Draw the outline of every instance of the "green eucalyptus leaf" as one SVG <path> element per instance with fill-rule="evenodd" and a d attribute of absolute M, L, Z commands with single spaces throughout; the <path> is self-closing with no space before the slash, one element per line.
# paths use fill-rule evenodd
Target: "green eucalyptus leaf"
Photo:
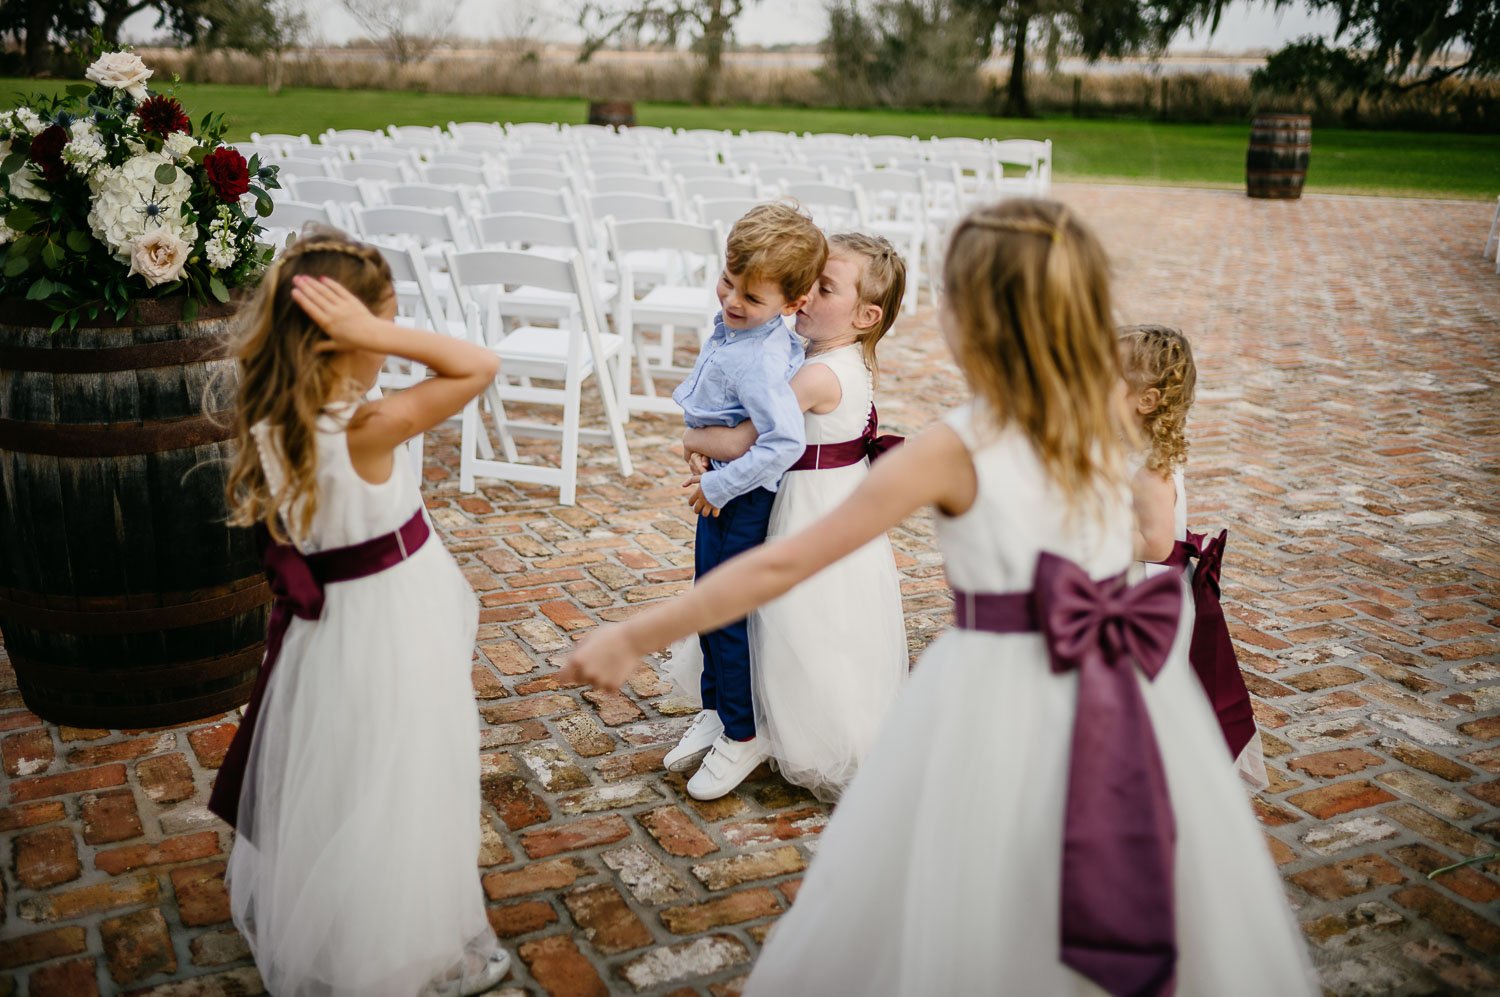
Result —
<path fill-rule="evenodd" d="M 76 98 L 86 98 L 94 93 L 94 87 L 87 84 L 74 84 L 66 87 L 66 93 L 70 96 Z"/>
<path fill-rule="evenodd" d="M 273 203 L 270 197 L 263 190 L 255 190 L 255 196 L 256 212 L 257 216 L 262 218 L 267 217 L 273 212 Z"/>
<path fill-rule="evenodd" d="M 17 277 L 26 272 L 29 267 L 29 261 L 24 255 L 12 254 L 7 258 L 3 271 L 4 276 L 10 278 Z"/>
<path fill-rule="evenodd" d="M 85 253 L 91 248 L 93 241 L 89 234 L 79 230 L 75 229 L 67 233 L 66 240 L 67 248 L 76 253 Z"/>
<path fill-rule="evenodd" d="M 23 204 L 12 207 L 5 217 L 5 222 L 10 229 L 19 232 L 23 232 L 33 227 L 41 220 L 39 215 L 29 206 Z"/>
<path fill-rule="evenodd" d="M 175 181 L 177 172 L 177 167 L 169 163 L 164 163 L 157 167 L 154 177 L 158 184 L 169 185 Z"/>
<path fill-rule="evenodd" d="M 0 162 L 0 172 L 7 176 L 13 174 L 21 169 L 26 164 L 26 156 L 18 152 L 12 152 L 4 157 Z"/>
<path fill-rule="evenodd" d="M 59 313 L 53 320 L 49 329 L 49 333 L 56 333 L 67 320 L 67 313 Z"/>
<path fill-rule="evenodd" d="M 215 298 L 222 303 L 228 303 L 230 299 L 229 291 L 222 281 L 218 276 L 211 276 L 209 282 L 209 291 Z"/>
<path fill-rule="evenodd" d="M 186 322 L 191 322 L 197 319 L 199 307 L 198 301 L 194 298 L 190 297 L 184 301 L 182 309 L 182 319 Z"/>
<path fill-rule="evenodd" d="M 43 244 L 41 255 L 44 265 L 49 269 L 56 269 L 60 268 L 65 258 L 63 251 L 55 242 L 49 240 Z"/>
<path fill-rule="evenodd" d="M 52 282 L 44 277 L 42 277 L 33 282 L 26 295 L 26 299 L 36 301 L 44 300 L 51 295 L 53 288 Z"/>

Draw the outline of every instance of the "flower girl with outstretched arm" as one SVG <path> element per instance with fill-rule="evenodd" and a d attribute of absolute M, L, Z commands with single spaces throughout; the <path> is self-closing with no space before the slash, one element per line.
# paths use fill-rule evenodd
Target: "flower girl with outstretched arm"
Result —
<path fill-rule="evenodd" d="M 750 995 L 851 994 L 1111 994 L 1255 997 L 1316 993 L 1305 949 L 1248 800 L 1223 758 L 1222 738 L 1188 661 L 1181 580 L 1170 574 L 1128 585 L 1134 527 L 1120 438 L 1123 417 L 1106 256 L 1091 232 L 1058 203 L 1014 198 L 976 211 L 959 222 L 945 259 L 941 324 L 973 399 L 880 461 L 847 501 L 816 523 L 721 566 L 691 591 L 579 641 L 563 676 L 615 687 L 638 667 L 642 655 L 763 604 L 864 545 L 920 508 L 931 505 L 955 603 L 955 627 L 929 646 L 825 831 L 795 904 L 774 929 L 747 984 Z"/>

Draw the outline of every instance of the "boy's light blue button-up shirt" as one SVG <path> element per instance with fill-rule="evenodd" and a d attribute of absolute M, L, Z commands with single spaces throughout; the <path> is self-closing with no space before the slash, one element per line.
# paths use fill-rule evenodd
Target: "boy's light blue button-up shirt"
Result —
<path fill-rule="evenodd" d="M 701 488 L 708 501 L 721 509 L 732 499 L 761 487 L 775 491 L 782 475 L 799 458 L 805 448 L 804 416 L 788 381 L 803 363 L 805 352 L 801 341 L 779 314 L 763 325 L 743 331 L 725 327 L 721 314 L 715 317 L 714 331 L 703 347 L 691 373 L 673 392 L 673 400 L 683 408 L 687 427 L 733 426 L 749 418 L 759 434 L 750 451 L 730 462 L 713 461 L 713 468 L 701 478 Z"/>

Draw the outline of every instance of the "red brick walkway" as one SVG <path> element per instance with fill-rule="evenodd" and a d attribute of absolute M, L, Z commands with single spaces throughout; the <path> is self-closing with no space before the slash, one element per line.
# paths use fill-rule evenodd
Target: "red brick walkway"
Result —
<path fill-rule="evenodd" d="M 1121 319 L 1180 323 L 1196 339 L 1202 378 L 1189 477 L 1192 523 L 1231 531 L 1227 595 L 1275 781 L 1253 800 L 1328 991 L 1338 994 L 1476 992 L 1500 989 L 1500 861 L 1426 879 L 1432 869 L 1500 848 L 1500 495 L 1496 481 L 1500 362 L 1500 280 L 1478 256 L 1489 218 L 1486 204 L 1322 197 L 1280 205 L 1209 191 L 1067 186 L 1059 194 L 1096 225 L 1116 258 Z M 519 956 L 507 992 L 734 994 L 769 926 L 794 897 L 827 810 L 765 771 L 725 800 L 699 805 L 659 765 L 688 714 L 648 668 L 613 697 L 559 686 L 551 676 L 572 635 L 684 588 L 691 574 L 690 515 L 680 499 L 672 422 L 644 417 L 630 426 L 638 475 L 621 481 L 604 449 L 588 449 L 578 507 L 562 509 L 546 491 L 495 485 L 470 498 L 457 493 L 453 433 L 428 441 L 428 506 L 485 605 L 473 680 L 484 733 L 485 851 L 478 861 L 495 925 Z M 0 691 L 0 837 L 4 843 L 0 996 L 139 991 L 164 995 L 258 994 L 261 984 L 228 918 L 222 876 L 230 836 L 203 808 L 233 717 L 172 730 L 126 733 L 52 728 L 26 712 L 5 669 Z M 925 309 L 889 339 L 880 408 L 890 426 L 910 432 L 960 399 L 960 385 Z M 947 599 L 927 520 L 918 517 L 897 531 L 913 650 L 946 623 Z"/>

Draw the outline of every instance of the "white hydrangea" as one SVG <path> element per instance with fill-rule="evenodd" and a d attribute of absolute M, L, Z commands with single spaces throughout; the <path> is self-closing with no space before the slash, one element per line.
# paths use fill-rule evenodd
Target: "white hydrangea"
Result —
<path fill-rule="evenodd" d="M 162 153 L 146 153 L 129 159 L 119 167 L 108 167 L 98 170 L 89 181 L 95 199 L 88 218 L 93 235 L 108 246 L 122 263 L 129 263 L 134 240 L 159 228 L 170 229 L 181 239 L 190 243 L 194 241 L 195 225 L 182 215 L 182 208 L 190 196 L 192 184 L 186 172 L 175 168 L 172 183 L 162 185 L 156 179 L 157 168 L 172 161 Z"/>
<path fill-rule="evenodd" d="M 46 202 L 50 200 L 50 194 L 36 185 L 35 181 L 38 175 L 34 165 L 29 162 L 9 176 L 9 188 L 11 200 L 28 200 Z M 6 140 L 0 142 L 0 161 L 9 156 L 11 152 L 11 143 Z"/>
<path fill-rule="evenodd" d="M 11 116 L 11 129 L 16 130 L 23 130 L 30 135 L 35 136 L 45 129 L 46 125 L 35 111 L 26 107 L 18 107 Z"/>
<path fill-rule="evenodd" d="M 86 177 L 106 156 L 106 150 L 98 131 L 92 123 L 86 120 L 77 120 L 70 127 L 70 139 L 62 152 L 62 158 L 79 174 Z"/>
<path fill-rule="evenodd" d="M 163 151 L 177 161 L 186 161 L 198 145 L 198 141 L 188 134 L 183 132 L 174 132 L 165 139 Z"/>
<path fill-rule="evenodd" d="M 0 218 L 0 245 L 4 245 L 13 241 L 16 237 L 18 233 L 13 230 L 5 223 L 3 218 Z"/>
<path fill-rule="evenodd" d="M 210 267 L 215 270 L 223 270 L 233 268 L 238 258 L 238 248 L 235 243 L 232 212 L 228 205 L 220 205 L 215 220 L 209 224 L 209 236 L 206 242 L 205 255 Z"/>

